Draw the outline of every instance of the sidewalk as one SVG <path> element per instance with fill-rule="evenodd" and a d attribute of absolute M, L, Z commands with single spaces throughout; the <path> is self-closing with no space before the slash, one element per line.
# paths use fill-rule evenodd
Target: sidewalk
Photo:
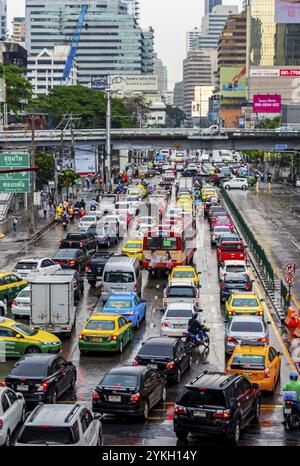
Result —
<path fill-rule="evenodd" d="M 1 238 L 0 241 L 2 243 L 14 243 L 27 242 L 35 239 L 39 236 L 53 224 L 54 224 L 54 217 L 49 217 L 45 220 L 39 217 L 36 223 L 36 232 L 32 235 L 29 234 L 29 224 L 22 224 L 19 226 L 17 226 L 17 232 L 14 232 L 13 229 L 5 234 L 5 237 Z"/>

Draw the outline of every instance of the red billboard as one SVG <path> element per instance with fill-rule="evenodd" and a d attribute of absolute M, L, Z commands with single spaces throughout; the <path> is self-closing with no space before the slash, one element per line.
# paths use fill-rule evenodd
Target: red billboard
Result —
<path fill-rule="evenodd" d="M 277 94 L 257 94 L 253 95 L 253 113 L 281 113 L 281 95 Z"/>

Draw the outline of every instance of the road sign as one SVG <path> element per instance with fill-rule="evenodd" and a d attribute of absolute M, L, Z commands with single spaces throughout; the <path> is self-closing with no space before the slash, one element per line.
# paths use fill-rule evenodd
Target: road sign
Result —
<path fill-rule="evenodd" d="M 286 144 L 277 144 L 276 146 L 276 150 L 283 150 L 288 149 L 288 145 Z"/>
<path fill-rule="evenodd" d="M 285 265 L 285 270 L 286 274 L 295 274 L 296 270 L 296 265 L 291 263 L 289 263 Z"/>
<path fill-rule="evenodd" d="M 30 188 L 30 172 L 17 172 L 19 173 L 0 174 L 0 192 L 7 193 L 24 193 L 29 192 Z M 0 154 L 0 170 L 18 169 L 30 167 L 30 154 L 27 152 L 4 152 Z"/>
<path fill-rule="evenodd" d="M 285 277 L 285 282 L 290 286 L 292 286 L 295 282 L 295 276 L 291 274 L 287 274 Z"/>

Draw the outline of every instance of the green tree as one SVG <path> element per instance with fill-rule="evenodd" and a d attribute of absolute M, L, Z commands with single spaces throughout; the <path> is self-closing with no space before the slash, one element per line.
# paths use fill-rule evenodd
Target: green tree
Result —
<path fill-rule="evenodd" d="M 259 120 L 256 126 L 257 128 L 262 129 L 274 129 L 279 127 L 280 125 L 280 116 L 277 116 L 272 119 L 268 118 L 261 120 Z"/>
<path fill-rule="evenodd" d="M 76 184 L 76 180 L 80 178 L 80 176 L 73 170 L 68 168 L 62 170 L 58 180 L 58 188 L 61 189 L 64 187 L 67 189 L 67 199 L 69 196 L 69 191 L 70 187 L 72 187 Z"/>
<path fill-rule="evenodd" d="M 17 115 L 18 111 L 20 111 L 22 107 L 22 101 L 26 101 L 32 99 L 32 87 L 31 85 L 24 76 L 25 70 L 17 66 L 13 65 L 6 65 L 0 64 L 0 78 L 5 80 L 7 97 L 8 109 L 12 111 Z"/>
<path fill-rule="evenodd" d="M 44 185 L 50 181 L 54 180 L 55 172 L 55 159 L 53 155 L 46 153 L 42 151 L 39 151 L 36 156 L 35 161 L 36 165 L 39 169 L 36 175 L 36 181 L 38 189 L 42 189 Z"/>

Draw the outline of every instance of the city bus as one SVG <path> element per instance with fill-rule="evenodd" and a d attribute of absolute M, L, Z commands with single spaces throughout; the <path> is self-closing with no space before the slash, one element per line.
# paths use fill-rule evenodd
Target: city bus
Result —
<path fill-rule="evenodd" d="M 181 265 L 187 265 L 192 263 L 196 249 L 196 229 L 192 221 L 185 218 L 184 221 L 178 221 L 176 225 L 169 224 L 167 225 L 161 225 L 145 233 L 143 240 L 143 255 L 142 268 L 147 270 L 155 275 L 159 272 L 169 273 L 175 267 Z"/>

